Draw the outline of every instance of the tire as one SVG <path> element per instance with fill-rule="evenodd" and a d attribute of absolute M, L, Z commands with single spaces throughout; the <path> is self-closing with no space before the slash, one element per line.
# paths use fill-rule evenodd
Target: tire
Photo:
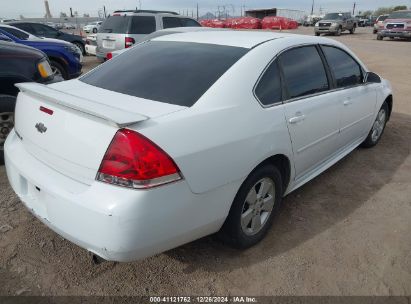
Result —
<path fill-rule="evenodd" d="M 222 228 L 219 233 L 220 238 L 226 243 L 236 248 L 243 249 L 251 247 L 261 241 L 265 236 L 272 224 L 273 220 L 278 212 L 281 205 L 283 193 L 283 186 L 281 174 L 275 166 L 271 165 L 267 165 L 258 168 L 249 175 L 240 188 L 234 200 L 227 218 Z M 259 198 L 263 183 L 267 186 L 272 186 L 265 189 L 264 196 L 266 199 L 266 205 L 263 199 Z M 261 224 L 260 228 L 258 223 Z"/>
<path fill-rule="evenodd" d="M 320 36 L 320 33 L 315 33 L 315 36 Z"/>
<path fill-rule="evenodd" d="M 350 34 L 354 34 L 356 29 L 355 25 L 350 31 Z"/>
<path fill-rule="evenodd" d="M 93 28 L 92 32 L 95 33 L 97 33 L 97 28 Z"/>
<path fill-rule="evenodd" d="M 73 44 L 77 46 L 81 51 L 84 56 L 85 54 L 85 47 L 82 43 L 78 42 L 73 42 Z"/>
<path fill-rule="evenodd" d="M 338 28 L 337 32 L 334 33 L 335 36 L 340 36 L 341 35 L 342 29 L 340 28 Z"/>
<path fill-rule="evenodd" d="M 381 40 L 379 41 L 383 40 L 383 36 L 382 36 L 378 34 L 377 36 L 377 40 Z"/>
<path fill-rule="evenodd" d="M 14 126 L 14 113 L 16 100 L 16 96 L 4 95 L 0 95 L 0 165 L 4 164 L 4 143 L 7 136 L 10 132 Z"/>
<path fill-rule="evenodd" d="M 65 80 L 69 79 L 68 78 L 68 74 L 65 68 L 58 62 L 54 60 L 51 60 L 50 64 L 53 72 L 56 75 L 60 76 Z"/>
<path fill-rule="evenodd" d="M 374 147 L 379 141 L 381 138 L 385 129 L 386 124 L 389 116 L 389 110 L 388 103 L 384 102 L 379 111 L 371 129 L 367 137 L 361 145 L 361 147 L 368 148 Z"/>

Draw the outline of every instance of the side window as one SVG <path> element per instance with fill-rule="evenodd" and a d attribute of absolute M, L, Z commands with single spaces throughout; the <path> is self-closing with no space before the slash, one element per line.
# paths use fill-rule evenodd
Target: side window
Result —
<path fill-rule="evenodd" d="M 283 70 L 285 84 L 288 90 L 289 98 L 295 98 L 329 90 L 329 84 L 324 66 L 316 47 L 312 46 L 308 46 L 306 47 L 300 47 L 287 51 L 280 56 L 280 63 Z"/>
<path fill-rule="evenodd" d="M 282 91 L 280 73 L 277 61 L 274 61 L 268 68 L 260 79 L 260 80 L 255 90 L 255 94 L 263 105 L 270 105 L 282 101 Z"/>
<path fill-rule="evenodd" d="M 164 29 L 170 28 L 174 28 L 183 26 L 182 22 L 181 22 L 180 18 L 172 17 L 163 17 L 163 25 Z"/>
<path fill-rule="evenodd" d="M 133 16 L 132 19 L 130 28 L 129 33 L 132 34 L 149 34 L 156 31 L 156 26 L 155 17 L 151 16 Z"/>
<path fill-rule="evenodd" d="M 31 28 L 30 24 L 26 24 L 22 23 L 23 24 L 18 24 L 15 26 L 27 32 L 32 33 L 33 33 L 33 29 Z"/>
<path fill-rule="evenodd" d="M 328 46 L 322 46 L 324 53 L 330 68 L 336 80 L 336 84 L 338 88 L 348 87 L 362 83 L 362 71 L 360 66 L 352 57 L 342 50 L 334 47 Z"/>
<path fill-rule="evenodd" d="M 192 19 L 186 18 L 181 18 L 182 26 L 187 27 L 201 27 L 201 25 L 196 21 Z"/>
<path fill-rule="evenodd" d="M 25 40 L 30 37 L 28 36 L 30 35 L 26 34 L 26 33 L 14 28 L 2 27 L 2 31 L 3 30 L 8 33 L 19 39 L 24 40 Z"/>

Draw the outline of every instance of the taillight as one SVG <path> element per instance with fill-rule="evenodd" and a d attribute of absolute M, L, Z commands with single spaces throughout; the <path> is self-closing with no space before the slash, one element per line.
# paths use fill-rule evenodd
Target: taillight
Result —
<path fill-rule="evenodd" d="M 138 189 L 145 189 L 177 181 L 182 179 L 179 169 L 175 163 L 169 155 L 154 143 L 142 135 L 134 131 L 126 129 L 120 129 L 115 135 L 101 163 L 96 179 L 103 182 L 120 186 Z"/>
<path fill-rule="evenodd" d="M 135 40 L 134 39 L 130 37 L 126 37 L 125 40 L 125 48 L 128 48 L 134 45 L 135 44 Z"/>
<path fill-rule="evenodd" d="M 109 52 L 108 54 L 107 52 L 106 59 L 108 60 L 112 59 L 113 56 L 111 52 Z"/>

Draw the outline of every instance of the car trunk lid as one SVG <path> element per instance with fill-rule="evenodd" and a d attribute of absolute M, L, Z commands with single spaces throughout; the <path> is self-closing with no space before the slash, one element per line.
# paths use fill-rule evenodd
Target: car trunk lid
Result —
<path fill-rule="evenodd" d="M 84 84 L 62 84 L 55 86 L 46 86 L 34 83 L 17 84 L 21 92 L 18 96 L 15 113 L 15 129 L 26 150 L 39 160 L 61 173 L 85 184 L 91 184 L 94 180 L 103 157 L 109 145 L 118 129 L 133 125 L 150 119 L 157 116 L 174 112 L 184 108 L 141 99 L 122 94 L 109 91 Z M 84 86 L 88 86 L 88 90 L 84 90 Z M 81 91 L 86 92 L 80 95 Z M 157 113 L 152 107 L 158 110 Z"/>

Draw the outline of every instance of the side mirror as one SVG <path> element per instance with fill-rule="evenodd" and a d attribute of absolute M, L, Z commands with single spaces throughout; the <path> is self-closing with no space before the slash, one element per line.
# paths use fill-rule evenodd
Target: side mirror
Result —
<path fill-rule="evenodd" d="M 381 77 L 375 73 L 371 72 L 367 72 L 367 74 L 365 76 L 365 83 L 381 83 Z"/>

